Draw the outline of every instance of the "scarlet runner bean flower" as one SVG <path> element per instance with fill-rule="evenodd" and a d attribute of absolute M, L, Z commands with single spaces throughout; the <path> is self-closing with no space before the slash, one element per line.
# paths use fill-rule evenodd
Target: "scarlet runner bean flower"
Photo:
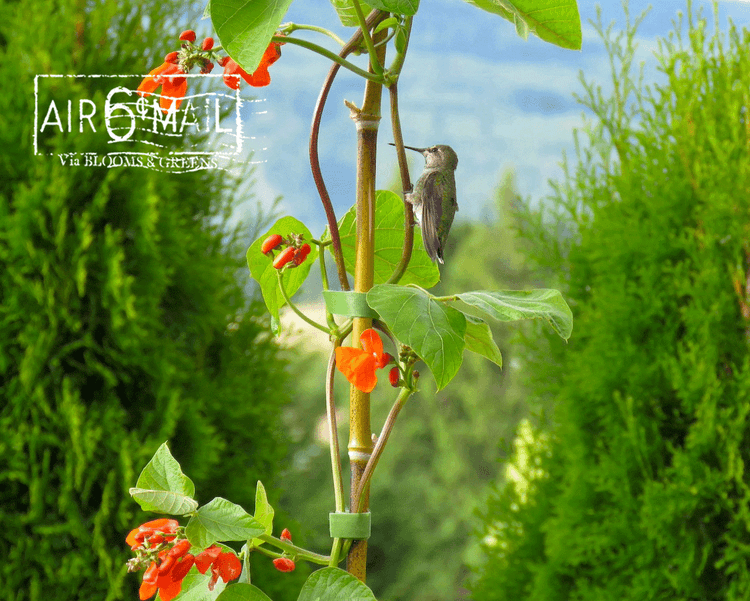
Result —
<path fill-rule="evenodd" d="M 187 90 L 187 79 L 181 68 L 175 63 L 166 60 L 163 64 L 150 71 L 138 87 L 137 91 L 142 97 L 146 97 L 154 93 L 157 88 L 162 87 L 161 95 L 159 104 L 163 112 L 167 113 L 172 106 L 177 110 L 182 102 Z M 171 58 L 170 54 L 166 58 Z"/>
<path fill-rule="evenodd" d="M 280 269 L 288 263 L 293 260 L 297 251 L 294 247 L 288 247 L 281 252 L 276 258 L 273 262 L 273 267 L 276 269 Z"/>
<path fill-rule="evenodd" d="M 280 47 L 283 43 L 275 42 L 271 42 L 264 53 L 258 66 L 252 74 L 249 74 L 243 69 L 232 59 L 227 57 L 220 62 L 220 65 L 224 67 L 224 82 L 230 89 L 237 90 L 240 84 L 240 77 L 253 87 L 261 87 L 269 85 L 271 81 L 270 75 L 267 68 L 281 57 L 281 52 Z"/>
<path fill-rule="evenodd" d="M 153 546 L 165 540 L 169 541 L 174 540 L 179 523 L 173 519 L 162 518 L 162 519 L 153 520 L 145 523 L 130 532 L 126 538 L 126 542 L 135 550 L 144 546 L 144 541 Z"/>
<path fill-rule="evenodd" d="M 275 249 L 282 243 L 283 239 L 281 235 L 276 234 L 272 234 L 266 238 L 262 244 L 261 248 L 262 254 L 267 254 L 271 251 Z"/>
<path fill-rule="evenodd" d="M 289 530 L 285 528 L 281 533 L 280 535 L 280 539 L 284 541 L 291 542 L 292 538 L 291 534 Z"/>
<path fill-rule="evenodd" d="M 208 586 L 209 590 L 213 590 L 219 577 L 226 583 L 240 576 L 242 568 L 241 564 L 238 558 L 234 553 L 228 552 L 222 552 L 221 548 L 214 545 L 204 551 L 195 558 L 195 567 L 204 575 L 210 566 L 212 572 L 212 576 Z"/>
<path fill-rule="evenodd" d="M 377 383 L 376 370 L 385 367 L 391 359 L 390 355 L 383 353 L 383 345 L 378 333 L 371 328 L 364 331 L 360 337 L 361 349 L 350 347 L 337 347 L 336 352 L 336 367 L 347 379 L 353 385 L 360 391 L 368 393 L 372 391 Z"/>
<path fill-rule="evenodd" d="M 294 561 L 290 559 L 285 557 L 273 559 L 273 563 L 277 570 L 284 572 L 290 572 L 294 570 L 296 566 Z"/>
<path fill-rule="evenodd" d="M 389 373 L 389 378 L 390 384 L 394 387 L 398 387 L 399 383 L 400 373 L 398 367 L 393 367 Z"/>

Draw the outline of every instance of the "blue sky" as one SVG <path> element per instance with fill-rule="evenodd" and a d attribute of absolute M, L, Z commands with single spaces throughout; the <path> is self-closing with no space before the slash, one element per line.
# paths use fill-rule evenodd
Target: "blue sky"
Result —
<path fill-rule="evenodd" d="M 451 144 L 460 158 L 456 174 L 460 219 L 480 219 L 488 214 L 494 192 L 505 169 L 514 169 L 519 193 L 539 200 L 549 192 L 548 180 L 560 178 L 562 152 L 573 152 L 573 129 L 582 123 L 583 107 L 577 104 L 572 94 L 582 92 L 579 73 L 609 89 L 609 66 L 603 44 L 589 21 L 596 18 L 596 4 L 601 5 L 604 24 L 615 21 L 617 29 L 623 29 L 626 18 L 620 2 L 597 3 L 587 0 L 579 0 L 583 31 L 582 51 L 562 50 L 531 36 L 525 42 L 517 36 L 511 23 L 458 0 L 422 0 L 422 7 L 414 22 L 408 57 L 399 82 L 400 109 L 405 143 L 416 146 Z M 281 60 L 271 67 L 272 85 L 258 90 L 265 113 L 248 118 L 245 131 L 257 137 L 254 142 L 256 166 L 254 193 L 264 206 L 270 206 L 277 196 L 283 196 L 281 213 L 293 215 L 307 224 L 315 236 L 323 230 L 324 218 L 307 162 L 307 143 L 313 106 L 329 64 L 325 59 L 298 47 L 286 46 Z M 342 69 L 331 92 L 323 122 L 320 151 L 323 171 L 338 216 L 354 203 L 355 129 L 342 100 L 362 103 L 362 79 Z M 668 35 L 678 11 L 686 11 L 686 1 L 658 1 L 639 27 L 637 62 L 645 61 L 647 80 L 658 77 L 653 56 L 657 38 Z M 329 3 L 296 1 L 285 21 L 323 25 L 348 38 L 351 32 L 340 25 Z M 396 167 L 388 116 L 385 112 L 379 135 L 378 180 L 382 187 L 391 181 Z M 750 1 L 720 1 L 720 26 L 725 30 L 728 16 L 739 28 L 750 23 Z M 693 10 L 701 9 L 712 24 L 712 3 L 694 0 Z M 640 14 L 649 4 L 643 0 L 630 1 L 631 19 Z M 305 37 L 327 45 L 327 38 L 305 31 Z M 413 178 L 420 171 L 424 161 L 415 154 Z"/>

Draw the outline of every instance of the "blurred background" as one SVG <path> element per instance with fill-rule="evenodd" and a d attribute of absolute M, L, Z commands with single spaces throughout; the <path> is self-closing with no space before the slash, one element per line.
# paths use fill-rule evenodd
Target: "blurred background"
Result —
<path fill-rule="evenodd" d="M 437 291 L 559 287 L 575 313 L 574 334 L 567 344 L 538 322 L 493 329 L 504 358 L 503 370 L 468 352 L 458 377 L 438 395 L 428 374 L 400 417 L 372 486 L 373 533 L 369 549 L 368 582 L 378 599 L 398 601 L 624 599 L 746 599 L 750 588 L 749 442 L 750 320 L 749 166 L 750 3 L 663 2 L 646 14 L 643 1 L 601 8 L 582 0 L 583 48 L 578 53 L 515 37 L 511 24 L 456 0 L 431 0 L 418 15 L 399 92 L 405 140 L 414 146 L 448 143 L 458 152 L 459 206 Z M 271 71 L 271 87 L 243 92 L 268 107 L 252 121 L 253 151 L 243 169 L 172 175 L 136 168 L 74 168 L 32 153 L 35 74 L 143 74 L 161 62 L 183 28 L 210 34 L 198 3 L 1 1 L 0 194 L 0 599 L 136 599 L 139 577 L 125 573 L 127 531 L 147 519 L 126 492 L 164 439 L 195 483 L 199 502 L 221 495 L 252 511 L 256 481 L 262 479 L 277 510 L 276 532 L 289 527 L 298 543 L 327 549 L 327 515 L 333 506 L 324 415 L 325 343 L 288 316 L 275 339 L 246 269 L 244 252 L 278 214 L 292 214 L 319 234 L 324 222 L 306 162 L 306 134 L 326 62 L 288 44 Z M 355 134 L 342 99 L 359 102 L 363 91 L 356 78 L 340 73 L 327 109 L 321 141 L 323 168 L 339 216 L 352 204 Z M 310 568 L 280 575 L 262 558 L 253 558 L 253 580 L 275 601 L 294 600 Z M 323 24 L 346 36 L 332 9 L 295 2 L 287 20 Z M 397 181 L 388 127 L 381 129 L 380 186 L 392 189 Z M 104 99 L 108 83 L 88 77 L 72 84 L 71 98 Z M 50 138 L 44 151 L 106 150 L 106 137 L 93 133 L 77 137 L 80 148 L 60 147 Z M 379 430 L 392 398 L 385 386 L 373 393 L 373 426 Z M 313 276 L 298 298 L 314 314 L 319 285 Z M 337 382 L 338 407 L 347 415 L 347 385 Z"/>

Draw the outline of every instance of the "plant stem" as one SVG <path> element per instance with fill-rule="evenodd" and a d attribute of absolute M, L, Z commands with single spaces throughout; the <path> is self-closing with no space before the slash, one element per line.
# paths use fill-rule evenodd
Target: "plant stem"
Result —
<path fill-rule="evenodd" d="M 316 322 L 301 312 L 291 300 L 286 291 L 283 282 L 283 278 L 280 270 L 277 270 L 277 275 L 280 288 L 283 296 L 291 309 L 304 321 L 310 325 L 330 335 L 330 330 L 324 326 Z"/>
<path fill-rule="evenodd" d="M 395 285 L 400 280 L 408 267 L 412 255 L 414 235 L 414 215 L 412 205 L 406 200 L 406 196 L 412 189 L 402 135 L 398 105 L 398 96 L 397 83 L 393 82 L 389 87 L 390 99 L 390 109 L 394 142 L 396 147 L 404 199 L 404 241 L 401 258 L 393 273 L 386 283 Z"/>
<path fill-rule="evenodd" d="M 297 45 L 317 53 L 327 58 L 369 81 L 380 82 L 384 81 L 382 75 L 380 75 L 366 71 L 347 61 L 344 58 L 321 46 L 309 41 L 287 36 L 273 36 L 271 41 Z"/>
<path fill-rule="evenodd" d="M 314 31 L 328 36 L 336 41 L 339 45 L 343 46 L 345 42 L 333 32 L 325 28 L 313 25 L 291 23 L 281 24 L 279 29 L 285 33 L 292 33 L 297 30 L 305 30 Z"/>
<path fill-rule="evenodd" d="M 334 384 L 336 349 L 341 345 L 342 339 L 337 339 L 334 343 L 329 359 L 327 372 L 326 387 L 326 404 L 329 434 L 329 445 L 331 457 L 336 512 L 344 512 L 345 506 L 342 477 L 342 470 L 339 447 L 336 415 L 334 399 Z"/>
<path fill-rule="evenodd" d="M 380 76 L 382 81 L 383 68 L 379 57 L 366 23 L 365 18 L 360 5 L 359 0 L 350 0 L 353 6 L 363 35 L 365 44 L 368 50 L 370 62 L 371 71 Z M 379 37 L 384 40 L 385 35 Z"/>
<path fill-rule="evenodd" d="M 325 211 L 333 248 L 332 253 L 336 263 L 341 289 L 345 291 L 350 290 L 349 283 L 342 252 L 338 226 L 334 210 L 323 178 L 319 160 L 318 147 L 320 124 L 324 107 L 334 79 L 340 68 L 339 63 L 334 63 L 331 67 L 322 87 L 315 106 L 311 129 L 309 145 L 309 152 L 312 174 Z M 344 58 L 358 47 L 362 39 L 362 31 L 358 30 L 341 50 L 339 56 Z M 367 26 L 372 27 L 388 16 L 387 12 L 373 10 L 366 19 Z"/>
<path fill-rule="evenodd" d="M 299 559 L 322 565 L 327 565 L 330 560 L 330 556 L 319 554 L 297 546 L 270 535 L 263 534 L 257 537 L 257 538 L 263 541 L 281 549 L 287 553 L 294 556 L 296 560 Z M 277 558 L 282 555 L 261 546 L 254 549 L 254 550 L 271 557 Z"/>
<path fill-rule="evenodd" d="M 372 454 L 367 464 L 363 473 L 357 490 L 353 498 L 352 507 L 357 507 L 357 512 L 361 512 L 366 504 L 365 491 L 384 449 L 399 413 L 410 396 L 414 392 L 408 388 L 402 388 L 384 424 L 383 429 L 378 439 Z"/>
<path fill-rule="evenodd" d="M 374 237 L 375 183 L 377 136 L 381 110 L 382 84 L 366 81 L 362 110 L 352 111 L 357 128 L 357 143 L 356 254 L 354 290 L 358 292 L 368 292 L 373 285 L 374 271 Z M 350 437 L 348 446 L 351 471 L 351 508 L 355 507 L 354 502 L 358 501 L 357 507 L 363 511 L 367 509 L 368 498 L 366 494 L 356 496 L 362 474 L 373 449 L 370 418 L 370 395 L 350 386 Z M 364 583 L 366 576 L 367 540 L 360 540 L 352 542 L 347 559 L 347 570 Z M 371 318 L 354 317 L 353 322 L 352 336 L 355 347 L 360 348 L 360 336 L 364 330 L 371 327 Z M 385 47 L 379 47 L 376 51 L 380 64 L 385 59 Z M 384 30 L 375 35 L 378 41 L 387 35 Z"/>

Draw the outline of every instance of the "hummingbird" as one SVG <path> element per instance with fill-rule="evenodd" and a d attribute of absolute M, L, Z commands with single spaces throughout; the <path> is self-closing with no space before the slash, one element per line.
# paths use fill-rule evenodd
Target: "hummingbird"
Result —
<path fill-rule="evenodd" d="M 428 148 L 404 147 L 422 154 L 426 161 L 423 173 L 416 183 L 413 191 L 405 195 L 406 201 L 413 205 L 417 220 L 421 226 L 425 249 L 433 262 L 444 263 L 443 252 L 455 214 L 458 210 L 454 172 L 458 163 L 458 157 L 449 145 L 436 145 Z"/>

